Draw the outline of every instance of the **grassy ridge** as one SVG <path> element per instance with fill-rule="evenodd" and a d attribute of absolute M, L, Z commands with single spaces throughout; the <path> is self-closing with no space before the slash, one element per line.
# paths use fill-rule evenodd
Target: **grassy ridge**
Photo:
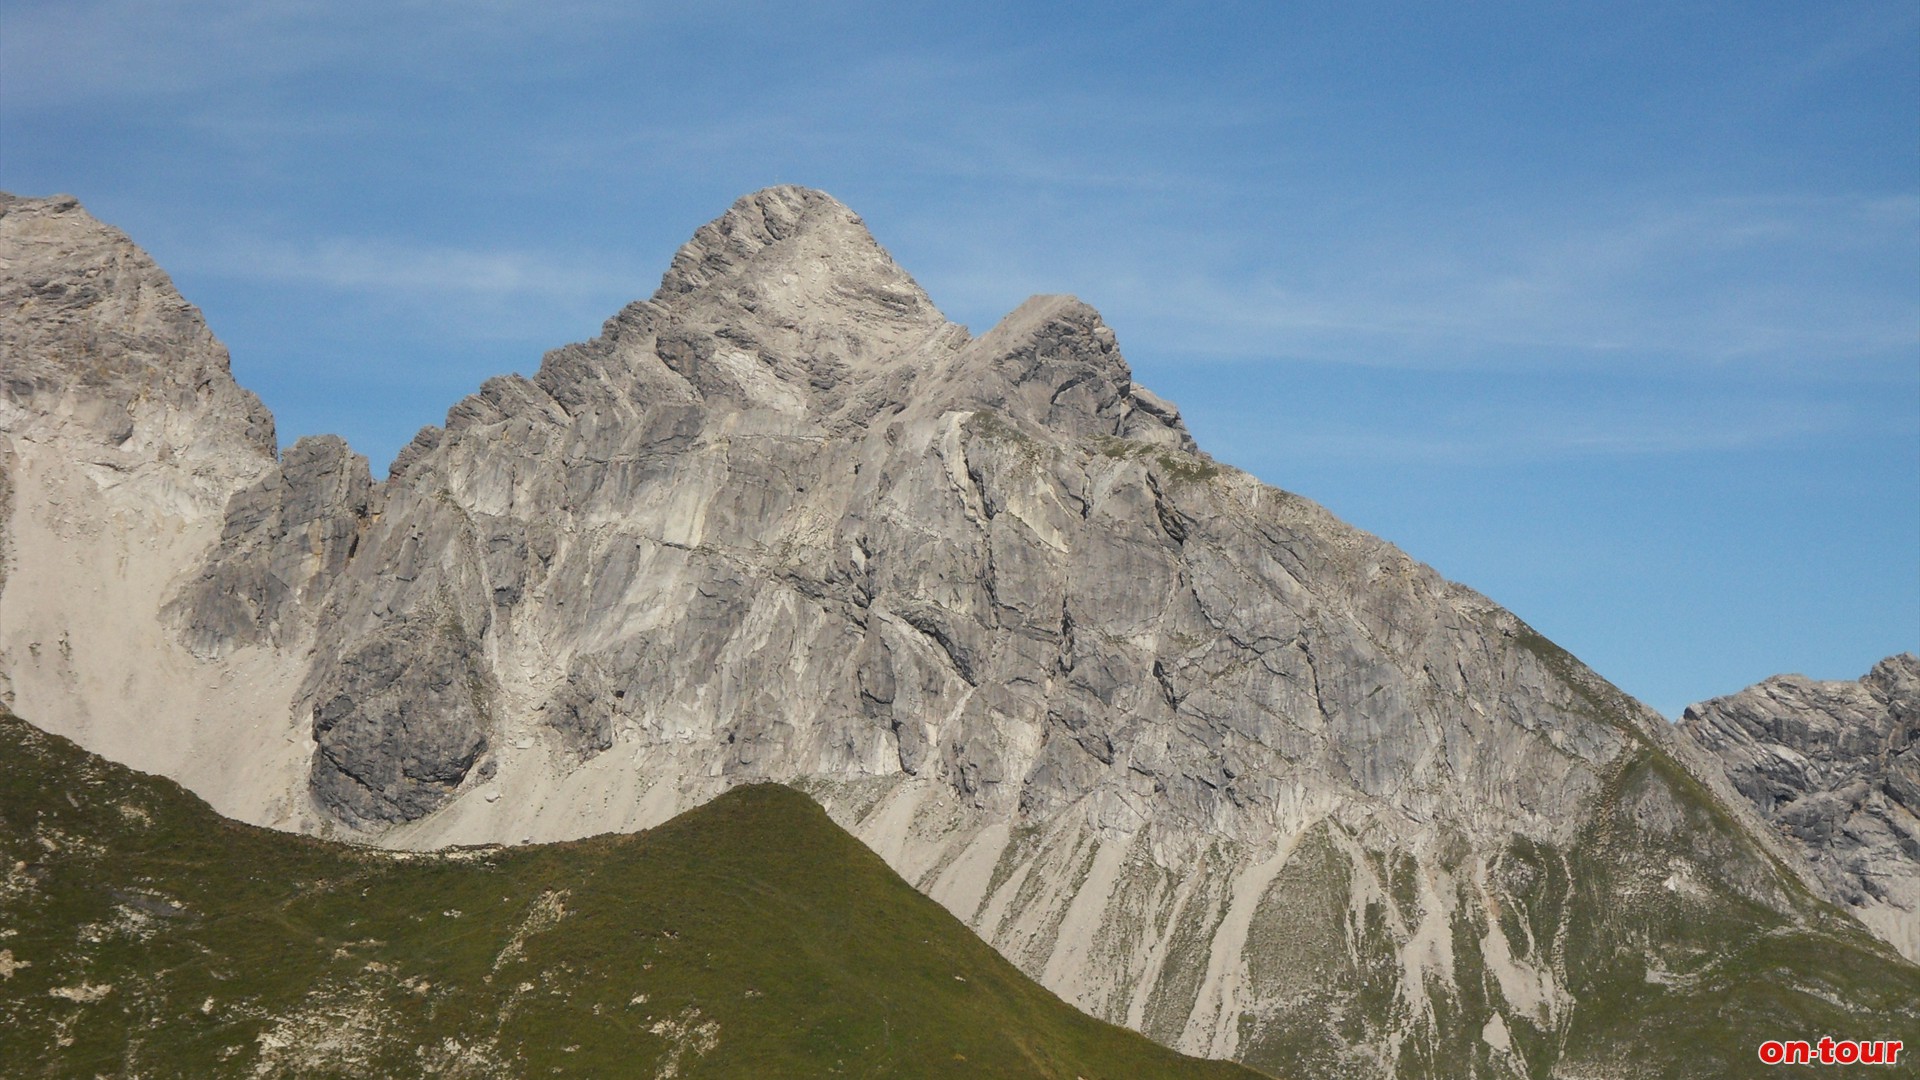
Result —
<path fill-rule="evenodd" d="M 1565 861 L 1574 886 L 1567 898 L 1564 967 L 1581 1002 L 1561 1049 L 1560 1061 L 1645 1063 L 1644 1075 L 1705 1078 L 1833 1073 L 1834 1069 L 1761 1069 L 1756 1048 L 1770 1038 L 1896 1039 L 1920 1047 L 1920 971 L 1834 906 L 1814 897 L 1754 842 L 1698 782 L 1667 757 L 1647 749 L 1623 760 L 1597 813 Z M 1863 1076 L 1887 1071 L 1860 1067 Z"/>
<path fill-rule="evenodd" d="M 235 825 L 175 785 L 104 761 L 10 716 L 0 718 L 0 1056 L 10 1076 L 246 1076 L 1031 1077 L 1255 1077 L 1239 1065 L 1183 1058 L 1135 1034 L 1085 1017 L 1024 976 L 792 789 L 744 787 L 647 833 L 554 845 L 406 857 Z"/>

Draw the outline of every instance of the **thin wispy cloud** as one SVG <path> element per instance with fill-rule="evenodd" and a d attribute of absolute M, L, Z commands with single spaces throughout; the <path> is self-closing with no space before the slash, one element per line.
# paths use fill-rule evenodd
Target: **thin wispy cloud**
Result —
<path fill-rule="evenodd" d="M 1781 579 L 1763 538 L 1780 528 L 1840 545 L 1828 568 L 1876 601 L 1806 625 L 1793 647 L 1815 654 L 1912 630 L 1920 604 L 1912 539 L 1920 503 L 1920 162 L 1911 103 L 1920 99 L 1920 13 L 1909 0 L 1822 5 L 1228 5 L 1190 10 L 1119 0 L 1106 6 L 702 3 L 530 0 L 0 0 L 0 186 L 23 192 L 70 191 L 149 248 L 233 348 L 235 367 L 293 432 L 342 430 L 379 461 L 489 374 L 533 368 L 543 349 L 591 335 L 620 305 L 651 292 L 674 247 L 741 193 L 783 181 L 823 187 L 851 205 L 948 314 L 983 330 L 1035 292 L 1073 292 L 1103 310 L 1140 378 L 1180 402 L 1207 448 L 1282 485 L 1303 476 L 1423 556 L 1488 574 L 1472 581 L 1498 597 L 1508 561 L 1482 559 L 1487 534 L 1545 513 L 1527 494 L 1570 492 L 1550 527 L 1644 565 L 1622 512 L 1647 525 L 1682 517 L 1719 564 Z M 1708 595 L 1684 574 L 1652 568 L 1673 604 L 1646 648 L 1674 672 L 1706 642 L 1758 641 L 1760 619 L 1709 620 L 1754 592 Z M 1504 521 L 1471 518 L 1496 471 L 1536 482 L 1513 490 Z M 1863 644 L 1833 673 L 1855 676 L 1874 658 Z M 1542 582 L 1583 572 L 1542 555 Z M 1562 627 L 1586 618 L 1577 601 L 1561 607 Z"/>
<path fill-rule="evenodd" d="M 309 72 L 352 69 L 406 72 L 419 77 L 470 76 L 474 53 L 523 51 L 535 43 L 593 40 L 597 34 L 677 21 L 685 11 L 673 5 L 564 0 L 533 4 L 522 0 L 274 0 L 15 0 L 7 5 L 0 42 L 0 68 L 8 73 L 8 94 L 16 104 L 71 104 L 78 99 L 138 101 L 186 95 L 216 87 L 264 87 Z M 723 11 L 739 5 L 714 3 L 708 10 Z"/>
<path fill-rule="evenodd" d="M 1846 13 L 1847 21 L 1842 28 L 1819 41 L 1806 56 L 1790 66 L 1789 77 L 1796 82 L 1812 79 L 1857 62 L 1865 56 L 1904 49 L 1920 26 L 1920 8 L 1909 4 L 1897 4 L 1889 7 L 1876 5 Z"/>
<path fill-rule="evenodd" d="M 319 304 L 332 337 L 352 329 L 356 341 L 331 362 L 342 380 L 392 364 L 396 356 L 416 355 L 403 366 L 416 373 L 435 373 L 433 394 L 403 426 L 410 432 L 487 377 L 510 370 L 532 371 L 544 350 L 591 336 L 606 318 L 630 301 L 653 293 L 664 261 L 644 265 L 602 253 L 458 247 L 377 237 L 333 237 L 304 240 L 228 234 L 218 239 L 182 246 L 167 260 L 178 278 L 200 286 L 241 290 L 251 309 L 270 311 Z M 242 355 L 235 361 L 247 367 L 254 358 Z M 312 352 L 313 343 L 302 343 L 300 353 Z"/>
<path fill-rule="evenodd" d="M 1135 323 L 1134 347 L 1176 350 L 1183 358 L 1240 361 L 1265 358 L 1455 369 L 1630 363 L 1718 365 L 1751 361 L 1813 365 L 1878 364 L 1920 348 L 1920 295 L 1902 285 L 1901 267 L 1920 265 L 1920 201 L 1902 196 L 1717 198 L 1628 209 L 1610 221 L 1532 219 L 1523 227 L 1410 238 L 1400 234 L 1349 240 L 1336 251 L 1337 268 L 1276 242 L 1272 265 L 1247 272 L 1244 259 L 1179 238 L 1117 252 L 1098 242 L 1081 248 L 1079 260 L 1053 258 L 1053 277 Z M 1008 280 L 1005 256 L 983 243 L 973 248 L 981 263 L 943 267 L 941 282 L 963 307 L 1011 306 L 1012 293 L 1039 281 L 1035 273 Z M 1864 290 L 1859 275 L 1868 266 L 1881 269 L 1879 281 Z"/>
<path fill-rule="evenodd" d="M 1864 421 L 1854 410 L 1833 402 L 1746 401 L 1729 414 L 1684 413 L 1669 409 L 1539 409 L 1525 418 L 1510 416 L 1402 418 L 1397 430 L 1334 424 L 1253 431 L 1228 429 L 1220 433 L 1232 449 L 1261 460 L 1331 460 L 1375 466 L 1465 468 L 1532 462 L 1720 454 L 1807 442 L 1841 431 L 1859 432 Z M 1906 424 L 1906 430 L 1887 434 L 1920 435 L 1920 429 Z"/>
<path fill-rule="evenodd" d="M 581 296 L 631 291 L 646 282 L 646 272 L 634 266 L 589 262 L 582 266 L 581 255 L 408 245 L 381 238 L 329 238 L 305 244 L 276 240 L 232 240 L 186 255 L 185 265 L 200 273 L 236 278 L 306 284 L 337 291 L 381 294 L 402 291 L 424 298 L 496 298 L 507 295 L 572 300 Z"/>

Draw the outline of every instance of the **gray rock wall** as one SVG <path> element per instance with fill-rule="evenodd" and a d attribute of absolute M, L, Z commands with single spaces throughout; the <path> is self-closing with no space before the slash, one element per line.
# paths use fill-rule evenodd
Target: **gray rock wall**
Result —
<path fill-rule="evenodd" d="M 286 738 L 299 658 L 278 646 L 297 647 L 319 577 L 344 563 L 347 551 L 321 522 L 322 512 L 356 505 L 341 465 L 349 455 L 339 440 L 308 444 L 333 466 L 305 461 L 305 446 L 287 456 L 296 492 L 281 483 L 272 417 L 231 378 L 227 353 L 160 268 L 122 233 L 93 219 L 72 198 L 22 199 L 0 194 L 0 471 L 0 564 L 0 691 L 8 705 L 103 754 L 172 776 L 201 792 L 223 812 L 291 824 L 300 820 L 311 798 L 285 781 L 305 768 L 313 742 Z M 183 592 L 194 594 L 184 635 L 174 630 Z M 337 474 L 324 484 L 301 478 L 330 468 Z"/>
<path fill-rule="evenodd" d="M 1795 675 L 1781 675 L 1734 694 L 1688 707 L 1680 728 L 1723 762 L 1738 792 L 1800 849 L 1817 871 L 1826 895 L 1849 908 L 1911 959 L 1920 961 L 1920 657 L 1906 652 L 1883 660 L 1858 681 L 1818 681 Z"/>
<path fill-rule="evenodd" d="M 1325 512 L 1200 453 L 1173 406 L 1140 387 L 1099 313 L 1071 297 L 1035 297 L 981 336 L 948 322 L 848 209 L 819 192 L 780 187 L 744 198 L 681 249 L 654 296 L 619 311 L 594 340 L 549 352 L 534 377 L 492 378 L 406 447 L 381 483 L 339 439 L 303 439 L 275 460 L 257 444 L 269 427 L 196 323 L 92 383 L 63 384 L 56 373 L 94 356 L 26 314 L 14 432 L 64 414 L 102 420 L 40 455 L 48 476 L 90 477 L 81 444 L 128 412 L 158 434 L 144 465 L 160 482 L 137 503 L 187 540 L 151 557 L 156 580 L 71 626 L 86 658 L 111 624 L 152 626 L 171 674 L 149 685 L 155 740 L 123 742 L 249 818 L 408 845 L 552 839 L 648 826 L 745 780 L 794 782 L 1023 968 L 1081 1007 L 1193 1052 L 1242 1058 L 1298 1076 L 1525 1075 L 1581 1060 L 1577 1024 L 1593 987 L 1651 979 L 1701 953 L 1683 930 L 1729 913 L 1715 950 L 1820 922 L 1790 873 L 1804 857 L 1765 828 L 1703 751 L 1498 606 Z M 36 578 L 79 583 L 46 496 L 21 496 Z M 229 445 L 194 514 L 166 516 L 183 446 Z M 207 746 L 220 739 L 275 764 L 248 772 L 174 762 L 155 745 Z M 53 599 L 0 594 L 0 641 L 34 644 Z M 149 518 L 89 518 L 108 564 L 149 542 Z M 50 662 L 6 660 L 57 714 L 63 685 Z M 1668 939 L 1644 928 L 1669 897 L 1690 906 Z M 95 222 L 96 264 L 138 262 Z M 129 677 L 100 659 L 97 702 Z"/>

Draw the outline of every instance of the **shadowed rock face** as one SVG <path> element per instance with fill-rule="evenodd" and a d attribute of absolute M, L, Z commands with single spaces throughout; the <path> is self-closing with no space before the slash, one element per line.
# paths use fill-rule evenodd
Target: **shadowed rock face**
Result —
<path fill-rule="evenodd" d="M 1815 681 L 1796 675 L 1777 676 L 1738 693 L 1689 707 L 1682 718 L 1681 729 L 1722 760 L 1736 788 L 1807 855 L 1830 897 L 1847 906 L 1912 959 L 1920 960 L 1920 657 L 1905 653 L 1884 659 L 1859 681 Z"/>
<path fill-rule="evenodd" d="M 322 596 L 356 551 L 360 535 L 377 509 L 376 492 L 364 457 L 353 453 L 337 435 L 301 438 L 281 456 L 280 466 L 229 500 L 219 548 L 198 579 L 187 586 L 168 608 L 167 617 L 182 624 L 182 637 L 193 649 L 213 656 L 238 646 L 263 644 L 290 645 L 309 629 L 305 616 L 313 601 Z"/>
<path fill-rule="evenodd" d="M 303 440 L 275 461 L 227 453 L 212 512 L 173 517 L 159 490 L 88 522 L 103 566 L 165 527 L 180 539 L 150 560 L 161 584 L 133 588 L 106 574 L 97 601 L 71 615 L 13 583 L 0 596 L 0 647 L 26 713 L 191 783 L 228 813 L 296 828 L 352 827 L 393 846 L 569 837 L 648 826 L 745 781 L 792 782 L 1018 964 L 1080 1007 L 1181 1048 L 1302 1076 L 1620 1074 L 1659 1016 L 1704 1014 L 1699 966 L 1747 963 L 1751 950 L 1804 939 L 1836 956 L 1871 947 L 1805 892 L 1803 858 L 1762 823 L 1707 754 L 1498 606 L 1324 511 L 1200 454 L 1174 407 L 1139 387 L 1100 315 L 1072 297 L 1035 297 L 980 337 L 946 320 L 846 207 L 816 191 L 781 187 L 746 196 L 682 247 L 653 297 L 625 307 L 594 340 L 549 352 L 535 376 L 493 378 L 411 442 L 380 484 L 339 440 Z M 32 457 L 8 529 L 35 581 L 81 579 L 59 536 L 67 493 L 97 482 L 85 432 L 42 438 L 48 417 L 128 396 L 110 387 L 39 391 L 9 406 L 10 445 Z M 222 370 L 205 378 L 231 405 L 194 421 L 239 445 L 257 425 Z M 144 740 L 101 715 L 143 655 Z M 86 643 L 124 625 L 152 626 L 152 638 L 97 656 Z M 164 445 L 140 466 L 171 484 L 175 475 Z"/>

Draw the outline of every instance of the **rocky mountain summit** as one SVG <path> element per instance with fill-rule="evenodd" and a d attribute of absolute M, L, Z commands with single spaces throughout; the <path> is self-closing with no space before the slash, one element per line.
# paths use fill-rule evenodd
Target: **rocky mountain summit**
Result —
<path fill-rule="evenodd" d="M 1912 959 L 1920 962 L 1920 657 L 1905 653 L 1885 659 L 1858 681 L 1814 681 L 1798 675 L 1777 676 L 1738 693 L 1694 705 L 1682 717 L 1681 728 L 1724 762 L 1737 790 L 1804 852 L 1828 894 Z"/>
<path fill-rule="evenodd" d="M 383 482 L 338 438 L 303 439 L 279 455 L 195 315 L 132 244 L 64 200 L 10 201 L 0 219 L 6 366 L 50 375 L 1 383 L 11 497 L 0 651 L 13 708 L 103 754 L 177 778 L 233 817 L 405 847 L 565 838 L 651 826 L 747 781 L 792 783 L 1029 974 L 1082 1008 L 1181 1049 L 1295 1076 L 1744 1075 L 1743 1020 L 1863 1008 L 1859 979 L 1911 978 L 1913 969 L 1814 894 L 1829 882 L 1737 792 L 1717 760 L 1494 603 L 1325 512 L 1200 453 L 1173 406 L 1140 387 L 1097 312 L 1071 297 L 1036 297 L 979 337 L 948 321 L 848 209 L 819 191 L 779 187 L 745 197 L 681 248 L 652 298 L 626 306 L 594 340 L 549 352 L 535 376 L 491 379 L 403 450 Z M 44 328 L 110 324 L 138 305 L 116 290 L 77 287 L 114 267 L 174 312 L 150 352 L 178 352 L 192 393 L 144 394 L 145 351 L 125 371 Z"/>

